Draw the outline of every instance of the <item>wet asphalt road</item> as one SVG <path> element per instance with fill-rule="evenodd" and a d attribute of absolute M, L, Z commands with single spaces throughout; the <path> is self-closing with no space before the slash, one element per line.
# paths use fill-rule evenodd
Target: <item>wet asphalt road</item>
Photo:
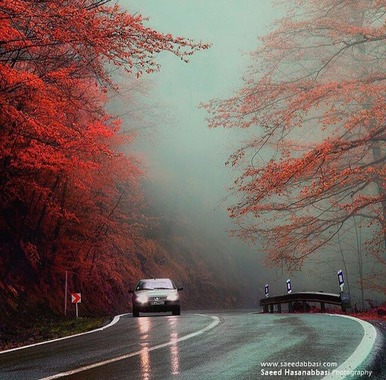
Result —
<path fill-rule="evenodd" d="M 151 315 L 134 318 L 130 315 L 123 315 L 116 324 L 102 331 L 14 351 L 0 353 L 0 380 L 64 379 L 77 380 L 121 380 L 184 379 L 188 380 L 207 379 L 320 379 L 338 368 L 350 358 L 359 345 L 363 343 L 365 332 L 362 326 L 354 320 L 337 316 L 295 314 L 259 314 L 245 311 L 223 312 L 186 312 L 179 316 L 171 316 L 167 314 Z M 348 376 L 352 380 L 369 378 L 366 374 L 358 377 Z M 303 374 L 289 371 L 310 371 Z M 333 376 L 338 379 L 344 377 Z"/>

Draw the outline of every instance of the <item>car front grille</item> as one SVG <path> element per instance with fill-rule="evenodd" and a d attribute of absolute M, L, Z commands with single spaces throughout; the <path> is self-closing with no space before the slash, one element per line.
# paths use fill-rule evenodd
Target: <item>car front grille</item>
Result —
<path fill-rule="evenodd" d="M 149 297 L 149 301 L 166 301 L 167 299 L 167 297 L 165 296 L 161 296 L 163 297 Z"/>

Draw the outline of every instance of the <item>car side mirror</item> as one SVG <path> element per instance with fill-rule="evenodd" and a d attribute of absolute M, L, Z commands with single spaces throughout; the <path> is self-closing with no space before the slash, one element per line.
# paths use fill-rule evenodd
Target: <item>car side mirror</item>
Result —
<path fill-rule="evenodd" d="M 178 286 L 177 291 L 181 291 L 185 288 L 182 287 L 179 287 Z"/>

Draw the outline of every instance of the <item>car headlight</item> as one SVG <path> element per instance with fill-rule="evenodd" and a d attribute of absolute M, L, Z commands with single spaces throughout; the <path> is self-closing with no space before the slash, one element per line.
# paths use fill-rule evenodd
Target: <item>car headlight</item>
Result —
<path fill-rule="evenodd" d="M 136 302 L 141 303 L 142 303 L 142 304 L 147 302 L 148 301 L 148 297 L 145 295 L 139 295 L 138 297 L 137 295 Z"/>
<path fill-rule="evenodd" d="M 167 296 L 167 300 L 170 301 L 174 301 L 178 300 L 178 295 L 176 292 L 175 294 L 171 294 Z"/>

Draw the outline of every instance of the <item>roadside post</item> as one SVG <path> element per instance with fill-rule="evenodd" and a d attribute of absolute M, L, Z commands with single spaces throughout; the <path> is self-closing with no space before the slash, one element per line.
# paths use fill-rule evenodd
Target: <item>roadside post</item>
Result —
<path fill-rule="evenodd" d="M 351 303 L 350 294 L 348 293 L 344 293 L 343 289 L 344 287 L 344 280 L 343 271 L 341 270 L 339 270 L 337 274 L 338 274 L 338 281 L 340 288 L 340 296 L 342 304 L 341 305 L 343 311 L 346 312 L 347 308 L 351 308 Z"/>
<path fill-rule="evenodd" d="M 344 279 L 343 272 L 344 271 L 340 270 L 338 272 L 338 280 L 341 291 L 342 293 L 343 291 L 344 283 Z"/>
<path fill-rule="evenodd" d="M 66 317 L 67 313 L 67 308 L 68 286 L 68 272 L 69 271 L 65 270 L 65 279 L 64 296 L 64 314 Z"/>
<path fill-rule="evenodd" d="M 291 281 L 289 278 L 286 283 L 287 288 L 287 292 L 289 295 L 292 291 L 292 288 Z M 288 312 L 291 313 L 293 312 L 293 307 L 292 302 L 289 302 L 288 305 Z"/>
<path fill-rule="evenodd" d="M 76 318 L 78 318 L 78 304 L 81 303 L 81 293 L 71 293 L 71 301 L 74 305 L 75 303 L 76 311 Z"/>
<path fill-rule="evenodd" d="M 267 284 L 265 284 L 264 289 L 265 297 L 269 297 L 269 285 Z M 263 310 L 264 313 L 267 313 L 269 311 L 269 307 L 268 305 L 264 305 Z"/>
<path fill-rule="evenodd" d="M 265 296 L 268 297 L 269 297 L 269 284 L 266 284 L 265 287 Z"/>
<path fill-rule="evenodd" d="M 287 281 L 287 292 L 289 295 L 292 291 L 292 288 L 291 281 L 289 278 Z"/>

